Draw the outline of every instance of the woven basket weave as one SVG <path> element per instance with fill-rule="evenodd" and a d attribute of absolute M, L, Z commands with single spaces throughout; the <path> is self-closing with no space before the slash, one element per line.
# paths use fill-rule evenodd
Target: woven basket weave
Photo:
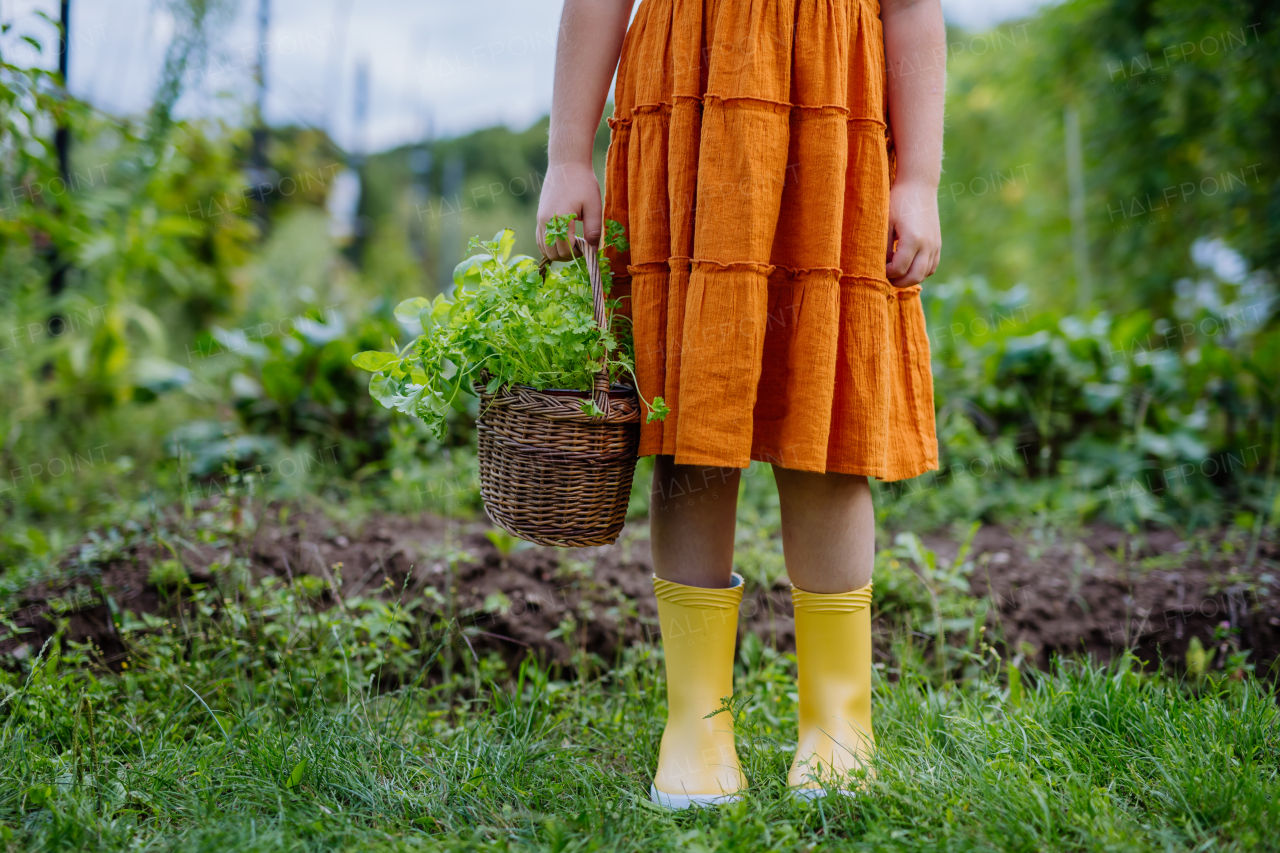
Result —
<path fill-rule="evenodd" d="M 624 524 L 638 452 L 641 408 L 636 390 L 626 385 L 610 385 L 607 369 L 595 375 L 593 391 L 538 390 L 525 386 L 504 386 L 491 394 L 476 386 L 481 398 L 478 433 L 481 494 L 492 522 L 518 537 L 543 545 L 578 548 L 614 543 Z M 590 275 L 595 321 L 603 329 L 609 323 L 595 249 L 578 236 L 575 242 L 585 255 Z M 603 416 L 595 418 L 581 411 L 584 401 L 593 400 Z"/>

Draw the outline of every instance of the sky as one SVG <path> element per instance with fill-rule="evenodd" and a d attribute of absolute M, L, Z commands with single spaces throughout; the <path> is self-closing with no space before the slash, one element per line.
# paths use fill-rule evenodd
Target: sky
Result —
<path fill-rule="evenodd" d="M 265 111 L 269 123 L 324 127 L 347 150 L 373 152 L 435 136 L 450 136 L 501 123 L 520 128 L 549 111 L 557 25 L 561 0 L 269 0 L 270 22 L 266 40 L 268 94 Z M 113 114 L 138 113 L 148 106 L 175 26 L 167 0 L 71 0 L 70 88 L 74 94 Z M 223 8 L 204 73 L 178 104 L 179 115 L 242 118 L 252 100 L 254 63 L 258 45 L 257 18 L 260 0 L 220 0 Z M 5 60 L 18 65 L 56 66 L 56 29 L 39 16 L 58 17 L 58 0 L 0 0 L 0 22 L 13 25 L 0 42 Z M 942 0 L 949 22 L 971 30 L 985 30 L 1030 13 L 1047 0 Z M 20 39 L 27 34 L 49 45 L 41 54 Z"/>

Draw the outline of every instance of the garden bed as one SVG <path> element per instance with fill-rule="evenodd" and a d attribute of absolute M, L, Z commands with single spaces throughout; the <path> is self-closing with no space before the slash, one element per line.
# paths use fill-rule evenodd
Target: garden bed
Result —
<path fill-rule="evenodd" d="M 95 643 L 108 666 L 118 667 L 127 655 L 117 627 L 122 613 L 173 613 L 183 599 L 181 592 L 163 592 L 154 585 L 156 564 L 179 558 L 192 584 L 216 585 L 220 595 L 235 596 L 234 576 L 302 580 L 322 606 L 372 597 L 426 602 L 424 608 L 456 618 L 468 645 L 478 654 L 494 649 L 514 663 L 531 652 L 549 663 L 571 665 L 583 650 L 611 662 L 623 646 L 656 637 L 656 612 L 650 582 L 652 570 L 646 526 L 630 525 L 616 545 L 566 551 L 528 546 L 497 534 L 485 523 L 448 521 L 435 516 L 372 515 L 358 524 L 334 521 L 321 513 L 276 508 L 244 535 L 203 535 L 202 541 L 140 529 L 115 541 L 105 535 L 64 564 L 57 580 L 35 584 L 2 615 L 19 631 L 0 641 L 0 656 L 29 657 L 61 626 L 66 640 Z M 1261 675 L 1280 653 L 1280 548 L 1262 541 L 1248 569 L 1248 542 L 1221 536 L 1187 543 L 1168 530 L 1135 537 L 1100 525 L 1068 537 L 989 526 L 978 531 L 972 543 L 970 593 L 978 598 L 994 595 L 987 630 L 1004 641 L 1002 650 L 1044 667 L 1053 655 L 1085 653 L 1104 660 L 1132 648 L 1144 662 L 1183 661 L 1193 636 L 1209 651 L 1211 668 L 1231 665 L 1230 655 L 1245 650 Z M 784 652 L 793 649 L 794 633 L 787 587 L 782 579 L 767 589 L 750 585 L 742 609 L 741 630 Z M 935 535 L 924 540 L 945 561 L 956 556 L 958 542 Z"/>

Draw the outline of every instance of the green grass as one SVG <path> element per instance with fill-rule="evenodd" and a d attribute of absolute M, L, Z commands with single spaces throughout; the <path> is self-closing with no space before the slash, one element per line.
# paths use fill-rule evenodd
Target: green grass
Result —
<path fill-rule="evenodd" d="M 880 748 L 877 778 L 866 797 L 795 804 L 782 788 L 795 732 L 793 662 L 752 639 L 743 643 L 738 666 L 740 752 L 752 787 L 744 802 L 701 813 L 667 814 L 646 803 L 663 715 L 661 651 L 638 646 L 586 678 L 525 663 L 514 672 L 494 657 L 474 657 L 452 623 L 424 621 L 412 606 L 348 600 L 346 612 L 311 608 L 305 586 L 247 586 L 238 600 L 196 591 L 194 614 L 168 624 L 153 617 L 121 625 L 133 656 L 119 676 L 93 669 L 90 649 L 48 647 L 0 689 L 0 847 L 10 850 L 645 850 L 666 849 L 1123 850 L 1259 850 L 1280 848 L 1280 718 L 1273 690 L 1255 679 L 1209 678 L 1192 687 L 1132 669 L 1128 658 L 1106 668 L 1066 661 L 1051 674 L 1024 674 L 1013 691 L 999 659 L 985 646 L 972 655 L 965 680 L 942 682 L 909 647 L 878 675 L 875 718 Z"/>

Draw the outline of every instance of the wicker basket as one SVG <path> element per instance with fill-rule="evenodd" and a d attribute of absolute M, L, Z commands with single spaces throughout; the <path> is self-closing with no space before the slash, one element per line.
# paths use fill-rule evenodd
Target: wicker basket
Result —
<path fill-rule="evenodd" d="M 478 387 L 481 399 L 478 432 L 481 492 L 490 520 L 514 535 L 539 544 L 566 547 L 580 547 L 610 544 L 617 539 L 625 520 L 638 452 L 641 408 L 636 390 L 626 385 L 610 385 L 607 370 L 596 374 L 593 391 L 538 390 L 525 386 L 503 386 L 490 395 Z M 590 270 L 595 319 L 602 329 L 609 323 L 595 251 L 580 236 L 576 239 Z M 582 404 L 591 398 L 604 416 L 594 417 L 582 412 Z"/>

